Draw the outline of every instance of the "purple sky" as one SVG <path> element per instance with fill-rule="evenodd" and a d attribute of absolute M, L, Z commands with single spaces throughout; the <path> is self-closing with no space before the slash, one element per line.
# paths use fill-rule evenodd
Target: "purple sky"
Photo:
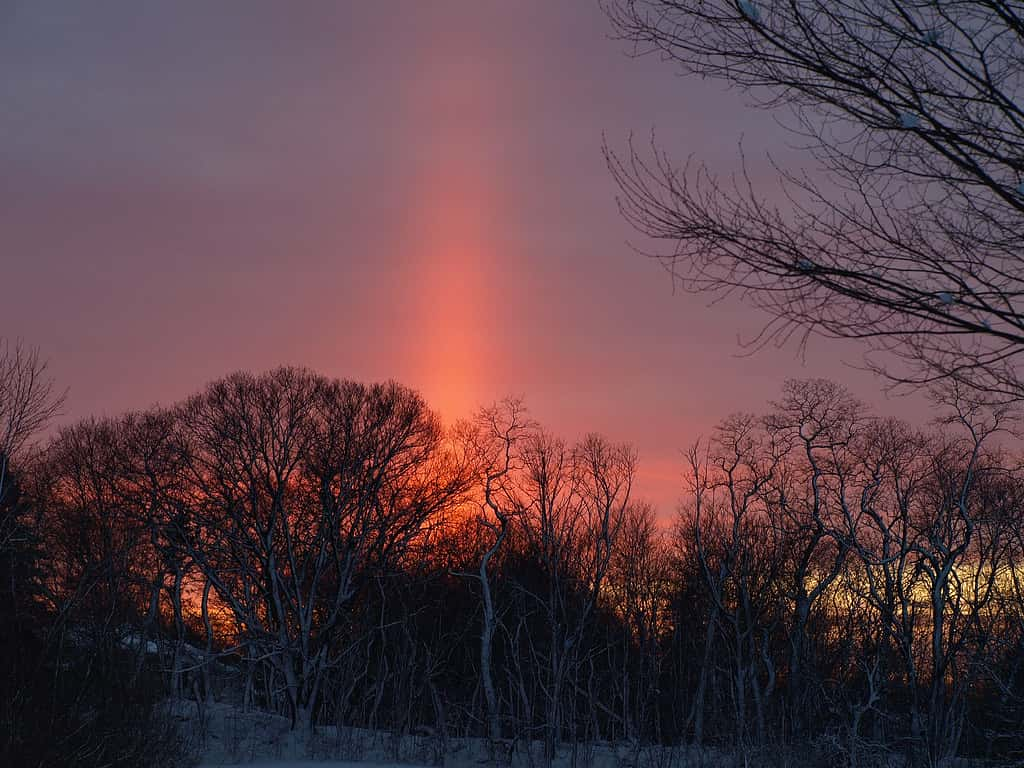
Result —
<path fill-rule="evenodd" d="M 421 390 L 450 420 L 506 395 L 522 395 L 538 421 L 570 440 L 592 430 L 636 444 L 642 464 L 637 491 L 669 514 L 678 495 L 681 450 L 733 410 L 762 410 L 787 377 L 828 376 L 842 381 L 885 413 L 925 413 L 919 402 L 882 400 L 879 382 L 841 364 L 860 360 L 856 346 L 814 343 L 803 365 L 792 349 L 741 357 L 736 337 L 753 335 L 762 318 L 742 307 L 676 294 L 661 267 L 630 252 L 631 231 L 616 212 L 614 186 L 601 157 L 602 132 L 619 148 L 633 130 L 644 142 L 651 132 L 682 161 L 691 152 L 724 174 L 737 169 L 740 137 L 749 155 L 793 159 L 770 116 L 747 109 L 740 94 L 677 73 L 654 58 L 630 59 L 593 0 L 414 2 L 20 2 L 0 5 L 0 287 L 0 334 L 40 346 L 69 397 L 63 421 L 175 401 L 231 370 L 301 363 L 332 376 L 369 380 L 393 378 Z"/>

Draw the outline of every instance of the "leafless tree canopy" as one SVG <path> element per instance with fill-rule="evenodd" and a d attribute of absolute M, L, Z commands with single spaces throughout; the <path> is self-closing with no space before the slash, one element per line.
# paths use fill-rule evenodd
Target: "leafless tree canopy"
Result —
<path fill-rule="evenodd" d="M 19 517 L 20 511 L 17 499 L 17 489 L 11 494 L 11 469 L 22 456 L 23 450 L 29 440 L 38 435 L 58 412 L 63 401 L 63 395 L 55 391 L 53 381 L 48 374 L 46 362 L 40 358 L 38 350 L 0 338 L 0 559 L 27 537 Z"/>
<path fill-rule="evenodd" d="M 155 747 L 173 765 L 174 742 L 154 715 L 162 698 L 207 714 L 214 703 L 282 715 L 304 735 L 323 725 L 421 737 L 439 762 L 455 738 L 485 738 L 494 756 L 554 765 L 568 748 L 581 760 L 596 741 L 629 745 L 635 762 L 687 743 L 752 765 L 776 764 L 782 755 L 840 765 L 943 766 L 956 756 L 1018 762 L 1024 754 L 1024 544 L 1019 520 L 1024 480 L 1019 464 L 993 444 L 1005 415 L 953 394 L 942 403 L 948 422 L 933 431 L 875 418 L 840 385 L 823 380 L 789 381 L 766 414 L 733 414 L 687 452 L 680 509 L 667 530 L 651 506 L 633 497 L 638 458 L 631 448 L 592 434 L 572 443 L 544 431 L 517 400 L 482 409 L 473 420 L 445 429 L 418 394 L 399 385 L 330 380 L 303 369 L 283 368 L 264 374 L 233 373 L 177 405 L 66 426 L 17 471 L 17 489 L 0 502 L 18 535 L 0 548 L 0 618 L 22 634 L 0 637 L 0 761 L 66 764 L 68 754 L 126 755 L 121 764 L 146 764 Z M 54 741 L 40 724 L 51 722 L 67 737 Z"/>
<path fill-rule="evenodd" d="M 47 370 L 47 363 L 40 358 L 38 350 L 26 347 L 20 343 L 0 338 L 0 493 L 2 493 L 5 471 L 8 463 L 23 447 L 30 438 L 40 432 L 59 410 L 64 396 L 57 392 Z"/>
<path fill-rule="evenodd" d="M 746 172 L 723 179 L 692 158 L 680 168 L 656 145 L 651 152 L 606 150 L 609 165 L 619 185 L 621 210 L 641 233 L 673 244 L 661 254 L 682 286 L 692 291 L 739 295 L 768 313 L 770 320 L 755 343 L 778 343 L 813 332 L 868 341 L 873 352 L 868 363 L 899 383 L 957 379 L 999 400 L 1019 400 L 1024 392 L 1016 366 L 1023 342 L 1021 247 L 1024 218 L 1024 5 L 996 0 L 894 2 L 717 0 L 608 0 L 603 4 L 617 31 L 639 54 L 654 52 L 688 72 L 715 78 L 742 89 L 758 107 L 779 111 L 807 150 L 807 170 L 779 169 L 779 191 L 770 195 L 757 190 Z"/>

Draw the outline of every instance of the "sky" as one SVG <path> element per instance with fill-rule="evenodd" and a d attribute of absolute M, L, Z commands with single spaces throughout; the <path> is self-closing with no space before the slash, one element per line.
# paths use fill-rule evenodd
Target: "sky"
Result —
<path fill-rule="evenodd" d="M 3 0 L 0 17 L 0 335 L 38 346 L 68 397 L 60 423 L 178 401 L 230 371 L 302 364 L 329 376 L 367 381 L 393 379 L 417 389 L 450 422 L 506 396 L 522 397 L 538 422 L 570 441 L 593 431 L 636 446 L 640 462 L 635 492 L 670 517 L 682 490 L 682 451 L 732 411 L 763 411 L 789 377 L 823 376 L 841 381 L 884 414 L 926 416 L 922 402 L 885 399 L 881 383 L 859 369 L 860 350 L 852 344 L 813 342 L 802 359 L 795 347 L 747 355 L 738 340 L 753 337 L 765 319 L 743 305 L 675 292 L 665 270 L 630 247 L 644 244 L 620 216 L 600 146 L 623 150 L 632 132 L 642 144 L 652 137 L 681 161 L 691 154 L 724 175 L 737 170 L 741 138 L 758 182 L 770 186 L 765 152 L 786 163 L 804 163 L 770 115 L 749 109 L 740 93 L 678 73 L 655 57 L 631 58 L 594 0 L 327 2 L 63 2 Z"/>

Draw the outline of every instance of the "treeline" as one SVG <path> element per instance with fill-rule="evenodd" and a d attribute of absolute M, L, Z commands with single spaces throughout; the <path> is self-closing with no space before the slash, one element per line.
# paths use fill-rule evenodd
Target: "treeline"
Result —
<path fill-rule="evenodd" d="M 562 743 L 695 744 L 754 755 L 784 748 L 855 766 L 903 756 L 910 765 L 935 765 L 956 754 L 1006 760 L 1024 756 L 1024 545 L 1020 521 L 1024 482 L 1014 461 L 991 445 L 1006 416 L 948 400 L 949 423 L 931 433 L 869 416 L 840 386 L 822 381 L 790 382 L 767 416 L 735 415 L 689 452 L 680 509 L 666 528 L 650 506 L 633 498 L 634 451 L 593 435 L 571 446 L 540 429 L 514 401 L 481 411 L 474 420 L 446 429 L 418 394 L 397 384 L 363 385 L 286 367 L 265 375 L 233 374 L 176 406 L 62 428 L 41 450 L 17 454 L 17 492 L 4 494 L 4 530 L 20 532 L 1 540 L 5 610 L 32 640 L 37 669 L 81 668 L 82 649 L 107 649 L 94 658 L 116 659 L 116 685 L 194 700 L 201 709 L 216 699 L 284 714 L 299 729 L 331 724 L 434 735 L 439 741 L 482 736 L 502 750 L 539 742 L 549 760 Z M 39 714 L 16 704 L 33 667 L 29 662 L 8 673 L 3 716 L 14 731 Z"/>

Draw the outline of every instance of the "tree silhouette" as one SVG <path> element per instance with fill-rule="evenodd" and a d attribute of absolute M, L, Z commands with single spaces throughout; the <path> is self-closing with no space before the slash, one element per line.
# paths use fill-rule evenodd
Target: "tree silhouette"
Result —
<path fill-rule="evenodd" d="M 1024 393 L 1016 363 L 1024 349 L 1021 254 L 1024 225 L 1024 15 L 1019 3 L 990 0 L 877 3 L 859 0 L 760 3 L 755 0 L 712 0 L 696 3 L 667 0 L 608 0 L 603 4 L 619 35 L 639 53 L 654 52 L 691 73 L 716 78 L 743 89 L 757 107 L 784 113 L 816 170 L 779 169 L 779 193 L 770 197 L 757 192 L 746 169 L 726 180 L 692 159 L 680 168 L 658 146 L 648 155 L 631 146 L 621 155 L 605 145 L 608 164 L 620 188 L 619 204 L 627 219 L 644 235 L 673 244 L 658 253 L 683 288 L 718 295 L 737 295 L 767 313 L 770 318 L 753 344 L 781 343 L 813 333 L 868 342 L 868 365 L 899 384 L 956 380 L 996 400 L 1019 401 Z"/>

